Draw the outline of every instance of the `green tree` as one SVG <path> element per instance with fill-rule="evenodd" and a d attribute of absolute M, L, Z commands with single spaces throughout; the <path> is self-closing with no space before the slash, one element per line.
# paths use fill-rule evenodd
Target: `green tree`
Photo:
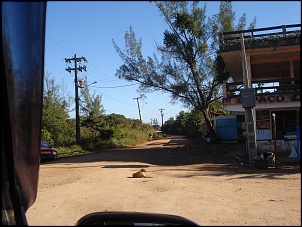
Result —
<path fill-rule="evenodd" d="M 101 102 L 103 98 L 99 95 L 95 95 L 95 93 L 94 92 L 91 96 L 90 93 L 89 86 L 86 81 L 87 77 L 81 84 L 80 94 L 79 99 L 80 111 L 81 115 L 80 122 L 81 127 L 84 127 L 82 131 L 82 141 L 83 145 L 85 142 L 85 140 L 88 144 L 94 141 L 97 141 L 100 135 L 105 123 L 104 120 L 104 116 L 105 110 Z"/>
<path fill-rule="evenodd" d="M 64 87 L 56 84 L 54 79 L 50 78 L 50 73 L 46 73 L 44 77 L 43 105 L 42 131 L 42 139 L 49 140 L 53 141 L 53 145 L 57 146 L 60 145 L 64 145 L 69 144 L 73 142 L 73 138 L 75 138 L 75 130 L 70 127 L 67 121 L 69 117 L 68 113 L 69 103 L 68 99 L 64 94 Z"/>
<path fill-rule="evenodd" d="M 192 110 L 192 111 L 185 114 L 183 126 L 183 133 L 189 138 L 201 138 L 202 132 L 202 128 L 201 126 L 204 121 L 203 116 L 198 110 Z"/>
<path fill-rule="evenodd" d="M 166 121 L 165 122 L 163 126 L 163 131 L 167 134 L 173 134 L 171 135 L 179 134 L 181 129 L 180 130 L 180 125 L 177 125 L 177 122 L 173 119 L 175 118 L 171 117 Z"/>
<path fill-rule="evenodd" d="M 174 126 L 177 133 L 178 134 L 185 135 L 184 131 L 184 127 L 185 123 L 186 113 L 184 111 L 180 111 L 176 117 L 175 118 Z"/>
<path fill-rule="evenodd" d="M 206 16 L 206 3 L 203 7 L 199 7 L 199 2 L 175 1 L 170 1 L 156 2 L 155 3 L 166 22 L 169 27 L 169 30 L 164 31 L 164 36 L 163 45 L 156 44 L 156 48 L 161 56 L 160 61 L 155 54 L 151 57 L 144 58 L 142 52 L 142 40 L 137 41 L 132 27 L 125 33 L 125 45 L 126 51 L 122 52 L 113 39 L 113 44 L 117 52 L 125 63 L 116 71 L 116 76 L 131 81 L 136 81 L 140 83 L 139 89 L 142 94 L 148 91 L 163 91 L 169 93 L 173 102 L 179 101 L 183 103 L 185 107 L 203 112 L 202 113 L 211 137 L 211 141 L 216 141 L 216 137 L 211 117 L 211 104 L 222 98 L 221 87 L 222 80 L 218 70 L 216 61 L 218 48 L 218 32 L 222 31 L 235 29 L 233 25 L 235 18 L 235 14 L 232 10 L 230 2 L 221 2 L 219 14 L 208 18 Z M 240 19 L 238 27 L 245 26 L 245 14 Z M 225 81 L 228 77 L 222 79 Z"/>
<path fill-rule="evenodd" d="M 84 88 L 80 89 L 81 96 L 79 97 L 80 99 L 80 108 L 81 114 L 87 117 L 95 117 L 102 116 L 105 112 L 105 110 L 102 104 L 101 103 L 102 99 L 101 95 L 95 95 L 95 93 L 94 92 L 91 96 L 90 93 L 89 86 L 85 80 L 83 84 L 82 83 L 83 87 Z"/>
<path fill-rule="evenodd" d="M 175 116 L 175 121 L 172 117 L 167 120 L 164 124 L 164 131 L 169 134 L 173 134 L 184 135 L 189 138 L 196 138 L 201 137 L 202 133 L 201 129 L 202 131 L 201 125 L 204 120 L 202 114 L 197 110 L 193 110 L 189 112 L 180 111 L 176 117 Z"/>

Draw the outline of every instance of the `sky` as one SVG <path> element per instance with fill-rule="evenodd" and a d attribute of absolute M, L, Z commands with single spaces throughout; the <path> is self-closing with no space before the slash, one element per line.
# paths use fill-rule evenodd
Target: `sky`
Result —
<path fill-rule="evenodd" d="M 142 38 L 142 52 L 144 57 L 153 55 L 156 51 L 155 44 L 162 44 L 164 31 L 168 28 L 154 3 L 147 1 L 47 1 L 45 52 L 45 72 L 61 86 L 63 95 L 69 95 L 75 98 L 74 71 L 70 73 L 65 70 L 68 66 L 74 68 L 73 63 L 67 65 L 65 58 L 81 57 L 85 57 L 88 62 L 81 65 L 86 65 L 87 71 L 78 72 L 78 79 L 86 78 L 90 94 L 101 95 L 105 114 L 117 113 L 132 119 L 139 119 L 138 100 L 140 108 L 141 116 L 143 123 L 150 123 L 152 119 L 156 119 L 160 125 L 162 121 L 160 108 L 162 110 L 164 122 L 171 117 L 175 118 L 181 111 L 189 112 L 181 103 L 171 104 L 171 99 L 169 95 L 161 92 L 146 93 L 146 98 L 142 99 L 137 91 L 138 85 L 134 82 L 126 81 L 115 76 L 117 70 L 123 63 L 113 46 L 112 39 L 123 51 L 125 46 L 124 37 L 125 33 L 132 26 L 137 39 Z M 256 16 L 256 28 L 268 27 L 293 24 L 301 24 L 301 1 L 233 1 L 232 6 L 236 17 L 235 26 L 240 18 L 245 12 L 248 26 Z M 201 7 L 206 3 L 207 7 L 206 15 L 210 17 L 219 12 L 220 1 L 201 1 Z M 71 109 L 70 117 L 75 117 L 75 111 Z"/>

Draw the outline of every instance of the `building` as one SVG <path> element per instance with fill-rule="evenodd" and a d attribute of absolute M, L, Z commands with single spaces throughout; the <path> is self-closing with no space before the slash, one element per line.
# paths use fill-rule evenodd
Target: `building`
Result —
<path fill-rule="evenodd" d="M 241 93 L 241 89 L 244 87 L 243 80 L 241 37 L 243 33 L 245 47 L 248 76 L 247 80 L 248 88 L 253 88 L 255 96 L 255 107 L 253 107 L 254 119 L 256 126 L 257 154 L 274 149 L 274 143 L 276 138 L 277 151 L 284 152 L 290 156 L 296 156 L 292 152 L 298 150 L 297 143 L 297 129 L 299 128 L 300 110 L 301 105 L 300 98 L 300 46 L 301 24 L 295 24 L 293 25 L 286 25 L 256 29 L 220 33 L 220 53 L 232 77 L 232 82 L 223 84 L 223 105 L 225 109 L 233 112 L 237 119 L 239 131 L 242 124 L 245 120 L 245 110 L 242 106 Z M 274 119 L 272 114 L 275 114 L 275 125 L 274 124 Z M 276 134 L 273 130 L 276 124 Z"/>

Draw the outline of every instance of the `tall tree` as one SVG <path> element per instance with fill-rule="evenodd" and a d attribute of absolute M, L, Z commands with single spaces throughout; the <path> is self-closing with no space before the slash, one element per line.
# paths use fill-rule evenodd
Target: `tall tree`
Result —
<path fill-rule="evenodd" d="M 154 53 L 152 57 L 143 58 L 142 50 L 142 40 L 137 41 L 132 27 L 125 33 L 125 45 L 126 51 L 122 52 L 113 39 L 113 44 L 117 52 L 125 63 L 117 70 L 116 76 L 131 81 L 136 81 L 140 83 L 139 90 L 143 93 L 147 91 L 163 91 L 170 94 L 173 102 L 178 101 L 182 102 L 186 107 L 202 112 L 205 121 L 212 141 L 216 141 L 216 137 L 213 123 L 211 117 L 211 105 L 216 101 L 221 99 L 222 95 L 220 87 L 222 82 L 229 78 L 228 77 L 222 78 L 216 67 L 218 65 L 216 62 L 218 47 L 218 40 L 217 33 L 222 30 L 227 29 L 234 29 L 233 24 L 236 15 L 232 11 L 230 2 L 221 2 L 220 13 L 208 18 L 206 16 L 206 3 L 203 7 L 199 7 L 199 2 L 175 1 L 170 1 L 156 2 L 154 2 L 168 25 L 169 30 L 164 31 L 164 39 L 162 45 L 156 44 L 157 50 L 161 56 L 160 61 Z M 245 21 L 243 16 L 239 24 L 243 25 Z"/>
<path fill-rule="evenodd" d="M 103 115 L 105 112 L 105 110 L 101 102 L 103 100 L 102 99 L 101 95 L 95 95 L 95 93 L 94 92 L 91 96 L 90 94 L 89 85 L 88 86 L 86 81 L 85 79 L 82 85 L 83 85 L 83 87 L 80 91 L 81 94 L 80 99 L 80 106 L 81 114 L 82 114 L 87 117 L 97 117 Z"/>
<path fill-rule="evenodd" d="M 81 113 L 83 117 L 81 119 L 81 125 L 89 128 L 96 133 L 100 131 L 100 129 L 103 125 L 103 117 L 102 117 L 105 112 L 105 110 L 101 102 L 103 98 L 99 95 L 95 95 L 95 93 L 94 92 L 91 96 L 89 90 L 89 84 L 88 86 L 86 80 L 84 80 L 83 87 L 80 91 L 81 95 L 79 98 L 80 98 L 80 107 Z"/>
<path fill-rule="evenodd" d="M 70 143 L 70 138 L 74 138 L 74 129 L 70 128 L 67 120 L 69 117 L 68 112 L 69 104 L 69 100 L 67 95 L 66 97 L 66 92 L 64 95 L 64 87 L 56 84 L 54 79 L 50 78 L 50 73 L 46 73 L 44 77 L 43 105 L 42 131 L 42 139 L 50 141 L 55 145 L 64 145 Z"/>

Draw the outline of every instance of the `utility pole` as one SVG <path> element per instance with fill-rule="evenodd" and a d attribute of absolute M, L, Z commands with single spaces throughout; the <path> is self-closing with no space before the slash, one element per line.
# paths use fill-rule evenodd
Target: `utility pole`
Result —
<path fill-rule="evenodd" d="M 274 113 L 272 113 L 273 120 L 274 130 L 274 152 L 275 160 L 274 165 L 275 163 L 275 168 L 277 168 L 277 154 L 276 139 L 276 114 Z"/>
<path fill-rule="evenodd" d="M 161 109 L 163 108 L 159 109 L 161 114 L 161 118 L 162 124 L 161 129 L 163 133 L 163 114 L 164 116 L 163 111 L 164 110 L 166 109 Z"/>
<path fill-rule="evenodd" d="M 70 74 L 72 70 L 73 71 L 75 72 L 75 80 L 74 78 L 75 86 L 75 98 L 76 116 L 76 143 L 79 145 L 81 142 L 80 126 L 79 121 L 80 123 L 79 108 L 79 102 L 78 91 L 79 83 L 78 85 L 77 70 L 82 71 L 82 70 L 86 71 L 86 66 L 77 66 L 77 62 L 81 62 L 82 60 L 86 62 L 87 62 L 86 58 L 85 57 L 81 57 L 77 58 L 75 53 L 74 58 L 65 58 L 65 62 L 67 63 L 71 63 L 71 61 L 74 61 L 74 68 L 71 68 L 69 67 L 64 70 L 68 71 Z"/>
<path fill-rule="evenodd" d="M 251 84 L 251 80 L 249 77 L 247 66 L 247 62 L 244 41 L 244 37 L 242 32 L 241 35 L 241 39 L 240 39 L 242 50 L 242 63 L 243 77 L 244 89 L 241 90 L 242 105 L 245 110 L 246 138 L 246 143 L 249 159 L 249 163 L 254 163 L 254 157 L 257 157 L 257 140 L 255 130 L 256 132 L 255 122 L 255 118 L 253 108 L 255 105 L 255 97 L 254 88 L 253 90 Z"/>
<path fill-rule="evenodd" d="M 142 98 L 140 97 L 136 97 L 138 98 L 133 98 L 133 100 L 136 99 L 137 101 L 138 108 L 140 120 L 142 122 L 140 108 L 138 99 Z"/>

